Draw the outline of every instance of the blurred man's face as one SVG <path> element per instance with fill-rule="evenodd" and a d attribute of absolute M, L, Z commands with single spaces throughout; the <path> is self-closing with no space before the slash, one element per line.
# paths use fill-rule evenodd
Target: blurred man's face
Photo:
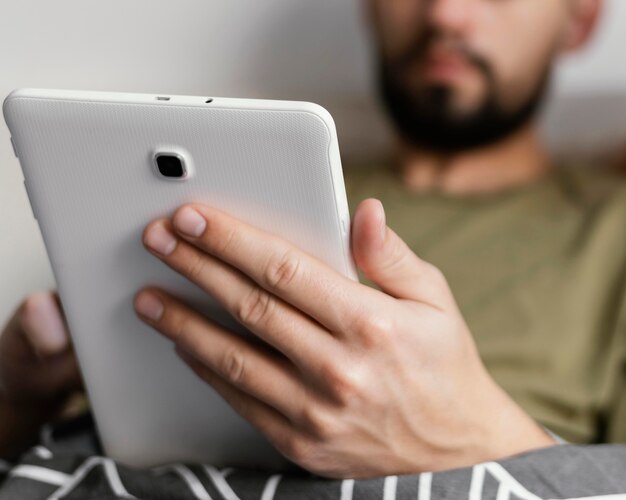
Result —
<path fill-rule="evenodd" d="M 570 0 L 371 0 L 380 52 L 380 85 L 383 98 L 402 135 L 411 143 L 431 150 L 450 153 L 491 144 L 509 135 L 528 123 L 539 106 L 546 89 L 554 59 L 561 49 L 564 32 L 571 6 Z"/>

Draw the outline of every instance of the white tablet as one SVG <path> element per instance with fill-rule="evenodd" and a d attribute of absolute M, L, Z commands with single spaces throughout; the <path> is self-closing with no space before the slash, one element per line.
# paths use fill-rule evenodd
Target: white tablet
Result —
<path fill-rule="evenodd" d="M 23 171 L 28 195 L 45 242 L 105 452 L 113 458 L 138 467 L 180 461 L 279 469 L 289 463 L 255 430 L 177 358 L 170 342 L 141 322 L 132 310 L 135 291 L 148 284 L 161 286 L 232 330 L 247 333 L 202 291 L 147 252 L 141 241 L 143 228 L 153 219 L 170 215 L 183 203 L 200 201 L 289 240 L 343 274 L 357 279 L 349 244 L 349 217 L 335 127 L 329 112 L 312 103 L 199 97 L 24 89 L 11 93 L 2 106 Z"/>

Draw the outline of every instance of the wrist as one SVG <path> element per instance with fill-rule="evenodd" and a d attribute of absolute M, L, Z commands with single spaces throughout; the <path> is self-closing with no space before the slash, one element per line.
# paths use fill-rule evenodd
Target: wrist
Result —
<path fill-rule="evenodd" d="M 543 448 L 558 445 L 557 440 L 541 426 L 506 394 L 500 387 L 496 385 L 498 394 L 490 412 L 491 417 L 485 420 L 485 425 L 482 430 L 482 438 L 483 446 L 481 453 L 484 457 L 481 461 L 495 460 Z"/>

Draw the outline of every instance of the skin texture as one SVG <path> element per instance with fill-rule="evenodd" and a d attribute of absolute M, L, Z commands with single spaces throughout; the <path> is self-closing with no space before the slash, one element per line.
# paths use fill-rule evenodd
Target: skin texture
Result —
<path fill-rule="evenodd" d="M 283 454 L 306 469 L 328 477 L 364 477 L 457 467 L 554 444 L 552 440 L 506 396 L 487 374 L 443 276 L 436 268 L 421 260 L 385 225 L 383 207 L 375 200 L 367 200 L 355 212 L 352 234 L 353 254 L 358 265 L 381 290 L 375 290 L 345 278 L 289 244 L 206 206 L 183 207 L 170 219 L 154 221 L 144 232 L 144 241 L 151 253 L 202 287 L 273 349 L 265 349 L 221 328 L 162 290 L 147 289 L 134 299 L 141 318 L 172 340 L 183 361 L 274 443 Z M 40 425 L 59 415 L 81 382 L 58 297 L 46 291 L 26 298 L 4 329 L 0 342 L 0 447 L 3 457 L 12 457 L 30 443 Z M 201 215 L 202 235 L 197 222 L 185 220 L 190 211 Z"/>
<path fill-rule="evenodd" d="M 452 468 L 552 445 L 553 441 L 491 380 L 482 364 L 469 331 L 439 270 L 415 256 L 384 222 L 384 211 L 378 201 L 366 200 L 353 216 L 352 251 L 359 268 L 380 290 L 353 283 L 292 246 L 206 206 L 183 207 L 168 219 L 155 221 L 145 230 L 144 241 L 153 255 L 198 284 L 272 348 L 265 349 L 215 325 L 160 289 L 143 290 L 135 299 L 138 315 L 158 332 L 171 339 L 183 361 L 276 445 L 283 454 L 308 470 L 330 477 L 365 477 Z M 537 81 L 541 62 L 549 55 L 580 47 L 590 34 L 601 2 L 594 0 L 556 0 L 550 3 L 515 0 L 369 0 L 364 4 L 382 56 L 392 59 L 402 53 L 417 31 L 429 25 L 462 40 L 489 61 L 498 79 L 498 98 L 503 106 L 514 106 Z M 81 385 L 59 302 L 53 294 L 42 293 L 27 298 L 4 329 L 0 341 L 0 454 L 7 457 L 25 447 L 41 423 L 59 414 L 70 394 Z M 498 191 L 537 179 L 548 165 L 532 124 L 522 131 L 485 149 L 446 157 L 417 149 L 399 138 L 404 180 L 415 189 L 436 188 L 459 194 Z M 426 79 L 418 64 L 405 75 L 407 85 L 423 86 L 426 80 L 443 80 L 455 90 L 453 109 L 458 113 L 470 112 L 484 99 L 485 81 L 446 48 Z M 185 220 L 194 209 L 203 222 Z M 446 57 L 455 63 L 446 69 Z M 267 376 L 252 376 L 261 369 Z"/>
<path fill-rule="evenodd" d="M 134 303 L 140 318 L 173 341 L 181 358 L 273 443 L 285 456 L 312 472 L 329 477 L 365 477 L 458 467 L 554 444 L 553 440 L 514 404 L 489 377 L 482 364 L 469 331 L 439 270 L 418 258 L 384 223 L 384 212 L 378 200 L 366 200 L 355 213 L 352 237 L 353 254 L 359 268 L 380 287 L 380 291 L 349 280 L 286 242 L 203 205 L 188 205 L 177 211 L 171 219 L 157 220 L 144 231 L 144 243 L 155 256 L 202 288 L 261 339 L 274 348 L 270 351 L 250 342 L 208 320 L 162 290 L 149 287 L 138 294 Z"/>

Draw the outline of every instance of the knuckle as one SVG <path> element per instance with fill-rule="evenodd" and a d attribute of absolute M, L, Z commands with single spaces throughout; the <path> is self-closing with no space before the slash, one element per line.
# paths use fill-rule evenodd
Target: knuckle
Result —
<path fill-rule="evenodd" d="M 270 294 L 258 287 L 254 287 L 235 311 L 236 319 L 241 323 L 245 325 L 253 326 L 261 324 L 267 320 L 271 313 L 274 307 L 274 301 Z"/>
<path fill-rule="evenodd" d="M 290 459 L 305 469 L 315 474 L 324 475 L 334 469 L 329 467 L 329 459 L 331 454 L 329 452 L 329 446 L 304 433 L 302 434 L 294 433 L 294 435 L 290 436 L 285 439 L 286 443 L 282 448 L 283 453 Z"/>
<path fill-rule="evenodd" d="M 188 320 L 183 317 L 178 317 L 174 323 L 172 330 L 172 335 L 175 339 L 182 340 L 185 338 L 185 334 L 187 331 L 187 322 Z"/>
<path fill-rule="evenodd" d="M 284 454 L 293 461 L 301 465 L 308 463 L 312 454 L 313 444 L 310 439 L 298 433 L 293 432 L 284 439 L 281 447 Z"/>
<path fill-rule="evenodd" d="M 333 420 L 328 413 L 317 405 L 310 404 L 303 409 L 301 417 L 302 425 L 307 429 L 307 433 L 314 437 L 316 439 L 322 441 L 328 441 L 334 433 L 334 424 Z"/>
<path fill-rule="evenodd" d="M 354 400 L 359 398 L 361 394 L 361 381 L 359 376 L 351 372 L 336 380 L 334 390 L 334 395 L 338 403 L 343 407 L 347 407 L 352 404 Z"/>
<path fill-rule="evenodd" d="M 187 337 L 189 331 L 190 325 L 190 319 L 189 315 L 177 313 L 170 312 L 169 322 L 164 314 L 164 319 L 171 325 L 169 329 L 173 338 L 183 342 Z"/>
<path fill-rule="evenodd" d="M 208 238 L 207 245 L 211 246 L 216 250 L 219 255 L 225 255 L 231 252 L 236 240 L 237 229 L 233 227 L 224 228 L 215 223 L 211 224 L 212 221 L 207 220 L 208 229 L 204 231 Z M 219 238 L 212 238 L 211 235 L 219 235 Z"/>
<path fill-rule="evenodd" d="M 191 280 L 195 282 L 200 280 L 204 272 L 205 266 L 205 260 L 202 255 L 194 251 L 191 256 L 187 259 L 186 266 L 186 274 Z"/>
<path fill-rule="evenodd" d="M 379 271 L 385 274 L 396 274 L 396 272 L 403 272 L 410 265 L 407 261 L 411 258 L 411 253 L 404 245 L 400 243 L 400 240 L 396 240 L 386 254 L 386 258 L 383 258 L 381 263 L 378 265 Z"/>
<path fill-rule="evenodd" d="M 382 347 L 388 343 L 394 331 L 394 319 L 390 316 L 372 312 L 365 312 L 355 324 L 355 331 L 364 347 L 370 349 Z"/>
<path fill-rule="evenodd" d="M 361 388 L 363 385 L 362 376 L 356 363 L 351 363 L 344 365 L 350 367 L 341 370 L 334 365 L 328 364 L 323 368 L 322 376 L 333 400 L 338 404 L 343 407 L 350 405 L 361 393 Z"/>
<path fill-rule="evenodd" d="M 223 375 L 232 383 L 236 384 L 242 381 L 245 375 L 245 364 L 243 355 L 237 349 L 230 349 L 223 357 L 221 369 Z"/>
<path fill-rule="evenodd" d="M 277 289 L 283 289 L 289 285 L 299 273 L 299 260 L 296 255 L 292 250 L 289 250 L 278 258 L 275 257 L 271 259 L 266 267 L 264 275 L 264 281 L 271 287 Z"/>
<path fill-rule="evenodd" d="M 320 370 L 319 375 L 322 380 L 330 386 L 336 385 L 337 380 L 342 377 L 342 373 L 335 362 L 327 361 L 320 366 Z"/>

